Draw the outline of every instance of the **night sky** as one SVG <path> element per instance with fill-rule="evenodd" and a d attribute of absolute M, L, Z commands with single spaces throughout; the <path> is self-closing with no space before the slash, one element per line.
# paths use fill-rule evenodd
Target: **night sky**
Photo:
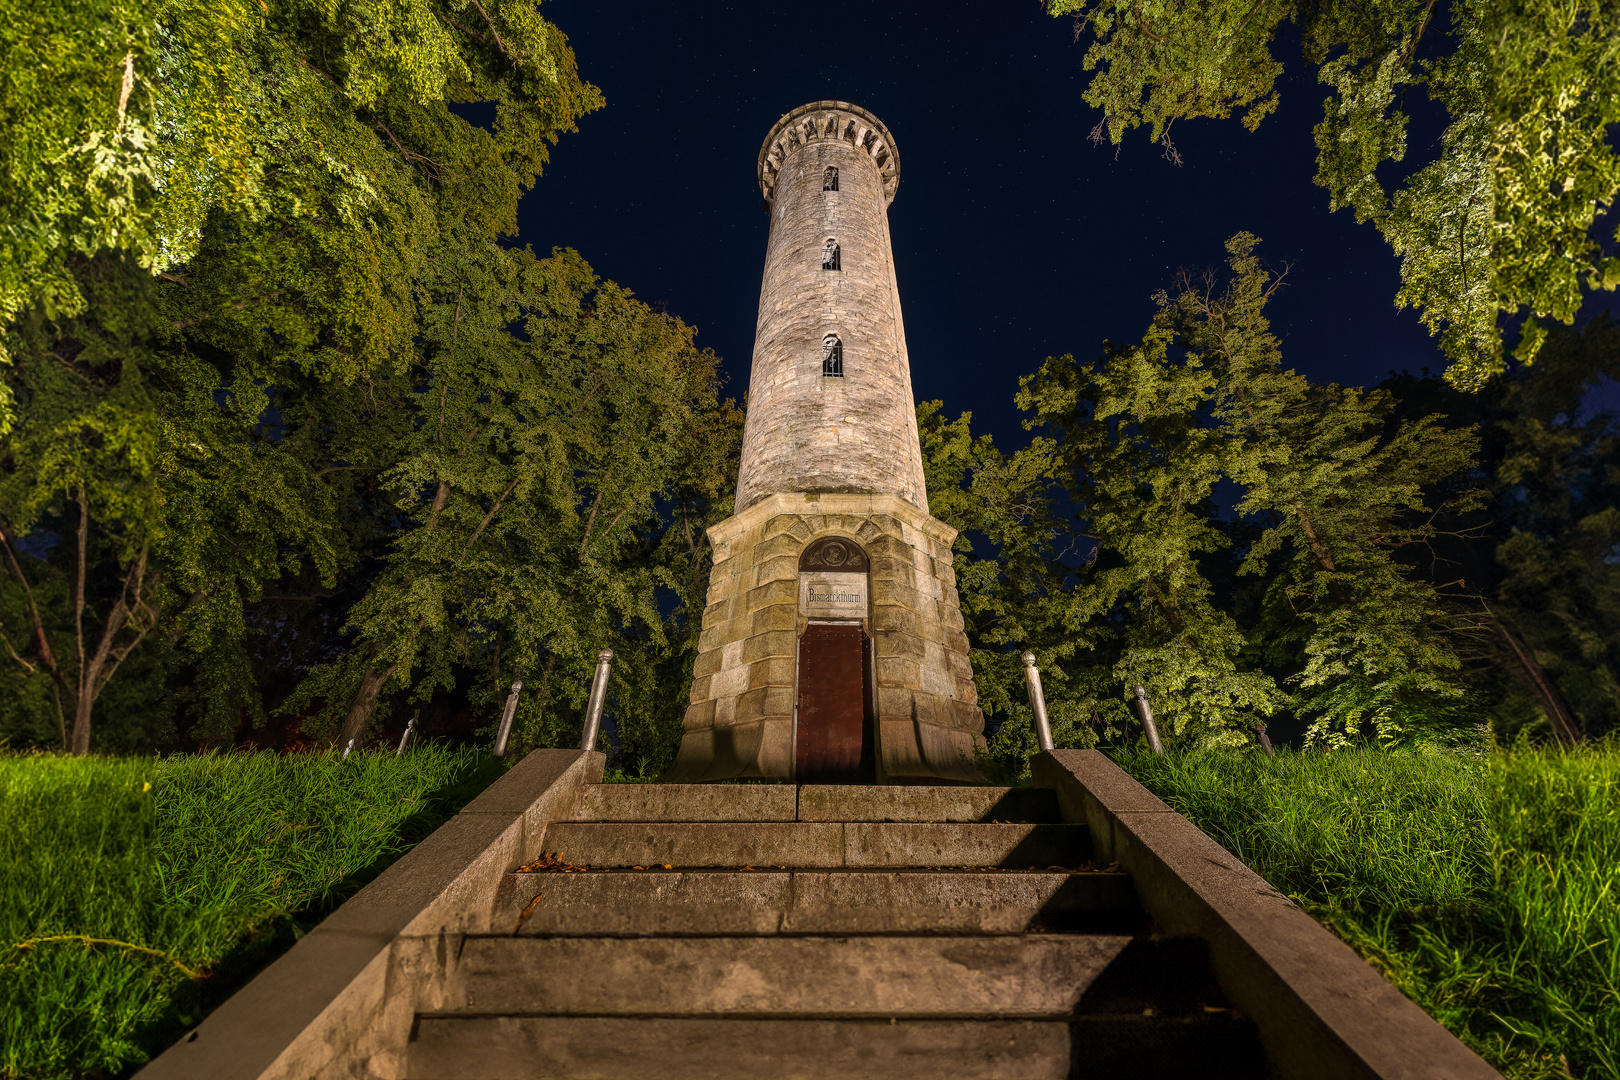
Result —
<path fill-rule="evenodd" d="M 1363 386 L 1394 370 L 1443 369 L 1444 361 L 1413 310 L 1394 309 L 1399 264 L 1374 226 L 1328 210 L 1327 192 L 1315 185 L 1312 131 L 1326 90 L 1299 72 L 1283 76 L 1280 109 L 1251 134 L 1235 120 L 1179 123 L 1171 133 L 1184 163 L 1177 168 L 1138 129 L 1119 149 L 1087 138 L 1100 114 L 1080 99 L 1087 77 L 1069 20 L 1048 18 L 1037 0 L 995 3 L 611 4 L 596 0 L 546 0 L 544 14 L 568 34 L 583 77 L 602 88 L 608 103 L 556 147 L 552 164 L 521 206 L 520 243 L 576 248 L 601 273 L 697 327 L 729 371 L 728 396 L 746 394 L 768 225 L 754 176 L 755 157 L 771 124 L 797 105 L 823 99 L 847 100 L 875 112 L 895 136 L 902 176 L 889 218 L 917 399 L 943 399 L 947 416 L 967 411 L 1008 450 L 1024 440 L 1013 398 L 1019 379 L 1055 353 L 1094 357 L 1103 339 L 1137 341 L 1152 315 L 1152 293 L 1171 285 L 1177 269 L 1220 266 L 1228 236 L 1245 229 L 1263 238 L 1260 252 L 1274 268 L 1288 267 L 1288 285 L 1269 310 L 1288 365 L 1315 379 Z M 1411 162 L 1428 161 L 1441 119 L 1414 100 Z M 1303 71 L 1293 41 L 1279 49 L 1285 64 Z"/>

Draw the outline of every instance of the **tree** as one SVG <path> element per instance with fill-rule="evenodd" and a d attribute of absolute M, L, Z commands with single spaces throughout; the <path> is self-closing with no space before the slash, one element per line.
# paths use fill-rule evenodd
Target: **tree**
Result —
<path fill-rule="evenodd" d="M 1450 598 L 1409 553 L 1425 554 L 1441 531 L 1438 521 L 1465 515 L 1483 501 L 1479 485 L 1468 477 L 1480 449 L 1473 429 L 1449 429 L 1435 413 L 1391 426 L 1392 394 L 1317 384 L 1281 367 L 1281 353 L 1263 313 L 1281 278 L 1267 271 L 1254 253 L 1255 237 L 1240 233 L 1228 243 L 1231 280 L 1222 287 L 1213 274 L 1185 280 L 1176 300 L 1160 310 L 1175 326 L 1180 342 L 1220 372 L 1220 394 L 1212 416 L 1227 440 L 1225 474 L 1244 491 L 1233 510 L 1265 525 L 1249 546 L 1238 572 L 1265 578 L 1264 616 L 1256 628 L 1274 667 L 1286 668 L 1303 692 L 1294 707 L 1313 718 L 1307 739 L 1342 741 L 1371 726 L 1381 739 L 1392 740 L 1454 723 L 1445 704 L 1463 696 L 1452 637 L 1463 619 L 1463 594 L 1454 578 Z"/>
<path fill-rule="evenodd" d="M 1073 583 L 1090 572 L 1085 557 L 1091 546 L 1073 532 L 1058 510 L 1060 463 L 1053 440 L 1039 436 L 1010 456 L 999 450 L 989 436 L 972 436 L 970 412 L 948 422 L 938 401 L 918 403 L 917 414 L 931 513 L 958 530 L 952 559 L 979 701 L 988 721 L 990 758 L 1022 770 L 1036 745 L 1021 653 L 1032 649 L 1041 668 L 1054 736 L 1064 746 L 1090 746 L 1119 731 L 1110 700 L 1119 696 L 1102 680 L 1094 658 L 1103 635 L 1074 620 Z"/>
<path fill-rule="evenodd" d="M 1071 355 L 1048 360 L 1038 374 L 1021 379 L 1018 405 L 1058 435 L 1056 452 L 1062 463 L 1063 483 L 1073 507 L 1073 531 L 1097 545 L 1089 575 L 1071 591 L 1070 624 L 1111 641 L 1110 681 L 1121 689 L 1144 685 L 1157 715 L 1173 734 L 1207 745 L 1232 745 L 1245 741 L 1242 732 L 1274 713 L 1288 700 L 1272 678 L 1244 656 L 1248 640 L 1230 614 L 1218 608 L 1201 560 L 1227 546 L 1212 495 L 1223 474 L 1228 450 L 1226 435 L 1207 421 L 1220 390 L 1220 373 L 1195 351 L 1171 352 L 1177 336 L 1165 302 L 1155 323 L 1137 345 L 1104 344 L 1101 360 L 1079 365 Z M 1124 710 L 1123 692 L 1112 702 L 1116 713 Z"/>
<path fill-rule="evenodd" d="M 436 262 L 472 262 L 497 234 L 515 231 L 516 200 L 548 159 L 549 145 L 602 99 L 579 79 L 563 36 L 529 5 L 447 0 L 380 7 L 169 3 L 139 9 L 45 6 L 6 23 L 8 53 L 41 61 L 28 71 L 12 64 L 0 95 L 0 128 L 9 150 L 0 191 L 0 317 L 13 367 L 5 384 L 23 411 L 0 407 L 4 468 L 0 512 L 10 551 L 7 563 L 31 632 L 24 639 L 8 626 L 15 663 L 52 678 L 66 742 L 79 752 L 90 748 L 93 703 L 126 657 L 157 633 L 192 656 L 210 733 L 227 732 L 258 704 L 243 648 L 244 610 L 289 572 L 331 580 L 377 533 L 371 475 L 389 466 L 376 441 L 408 403 L 376 392 L 415 369 Z M 497 120 L 488 131 L 453 113 L 453 102 L 493 101 Z M 44 555 L 49 571 L 18 557 L 23 549 Z"/>
<path fill-rule="evenodd" d="M 1620 286 L 1620 258 L 1605 257 L 1591 230 L 1620 188 L 1620 160 L 1608 140 L 1608 127 L 1620 120 L 1620 58 L 1611 45 L 1620 31 L 1620 7 L 1608 0 L 1561 4 L 1546 0 L 1454 0 L 1443 8 L 1431 0 L 1401 0 L 1377 6 L 1352 0 L 1306 3 L 1301 0 L 1047 0 L 1050 14 L 1074 16 L 1077 36 L 1089 30 L 1095 37 L 1083 63 L 1094 74 L 1083 99 L 1104 112 L 1092 136 L 1120 143 L 1127 131 L 1144 125 L 1177 161 L 1169 130 L 1178 118 L 1229 118 L 1236 110 L 1251 131 L 1276 108 L 1282 66 L 1271 45 L 1285 20 L 1299 26 L 1305 62 L 1330 89 L 1317 130 L 1317 183 L 1329 190 L 1331 209 L 1350 207 L 1360 222 L 1373 221 L 1402 260 L 1397 306 L 1414 305 L 1452 363 L 1446 377 L 1460 387 L 1477 389 L 1503 368 L 1502 321 L 1526 314 L 1572 323 L 1586 290 Z M 1397 183 L 1379 177 L 1380 166 L 1405 160 L 1407 149 L 1406 87 L 1422 86 L 1449 116 L 1437 155 Z M 1528 364 L 1546 336 L 1543 321 L 1526 319 L 1513 356 Z"/>
<path fill-rule="evenodd" d="M 419 292 L 425 309 L 420 365 L 377 385 L 376 436 L 367 454 L 403 521 L 389 540 L 381 571 L 347 617 L 354 644 L 339 660 L 317 669 L 286 705 L 292 711 L 320 699 L 317 730 L 332 730 L 341 716 L 340 742 L 364 741 L 380 697 L 402 690 L 421 700 L 468 668 L 479 700 L 494 705 L 514 677 L 526 683 L 516 731 L 522 745 L 552 744 L 578 737 L 576 719 L 559 711 L 558 702 L 577 706 L 598 649 L 614 648 L 618 688 L 630 672 L 642 678 L 687 643 L 669 639 L 659 590 L 701 610 L 704 590 L 693 528 L 723 501 L 740 440 L 740 412 L 718 399 L 718 359 L 693 345 L 693 329 L 636 301 L 569 251 L 544 259 L 490 241 L 471 252 L 442 251 Z M 620 711 L 635 717 L 639 702 L 631 699 Z"/>
<path fill-rule="evenodd" d="M 0 479 L 0 518 L 6 567 L 22 598 L 16 621 L 0 629 L 9 658 L 30 674 L 49 681 L 63 746 L 78 754 L 90 751 L 95 703 L 124 663 L 152 634 L 164 635 L 170 648 L 188 636 L 195 651 L 205 652 L 242 637 L 243 606 L 269 581 L 307 566 L 330 579 L 343 555 L 330 524 L 338 515 L 337 488 L 314 480 L 289 444 L 265 437 L 258 422 L 268 403 L 264 388 L 232 379 L 193 355 L 161 347 L 174 333 L 162 316 L 151 277 L 122 259 L 103 257 L 74 269 L 86 313 L 52 320 L 36 307 L 14 339 L 17 422 L 6 437 Z M 233 672 L 221 667 L 213 674 L 229 683 Z"/>
<path fill-rule="evenodd" d="M 565 39 L 529 2 L 413 0 L 397 4 L 226 1 L 169 0 L 149 5 L 49 3 L 14 7 L 0 32 L 9 63 L 0 91 L 0 139 L 7 148 L 0 199 L 0 327 L 36 303 L 52 317 L 84 310 L 73 261 L 115 251 L 156 272 L 192 263 L 213 238 L 238 249 L 230 282 L 192 299 L 190 319 L 236 316 L 306 344 L 323 337 L 317 356 L 327 370 L 352 379 L 408 346 L 410 253 L 433 232 L 428 180 L 453 191 L 480 225 L 510 222 L 519 190 L 535 179 L 557 135 L 602 102 L 596 89 L 579 81 Z M 498 105 L 495 129 L 486 133 L 446 111 L 455 101 L 490 101 Z M 468 170 L 480 155 L 497 169 Z"/>
<path fill-rule="evenodd" d="M 1442 533 L 1437 521 L 1477 507 L 1480 495 L 1468 478 L 1478 447 L 1473 431 L 1448 429 L 1437 415 L 1392 425 L 1393 395 L 1317 385 L 1286 369 L 1263 312 L 1281 279 L 1262 267 L 1251 235 L 1239 234 L 1228 243 L 1230 278 L 1184 276 L 1174 294 L 1160 293 L 1152 326 L 1135 346 L 1105 344 L 1102 359 L 1089 364 L 1056 358 L 1022 383 L 1018 403 L 1058 436 L 1053 454 L 1073 508 L 1069 531 L 1096 543 L 1094 560 L 1068 589 L 1067 625 L 1091 643 L 1092 682 L 1123 688 L 1141 684 L 1174 734 L 1214 745 L 1243 743 L 1246 730 L 1285 708 L 1311 717 L 1310 739 L 1338 742 L 1370 730 L 1389 741 L 1460 723 L 1452 704 L 1462 694 L 1452 636 L 1464 620 L 1464 596 L 1448 596 L 1406 553 L 1426 550 Z M 1257 599 L 1218 579 L 1228 574 L 1262 579 Z M 1216 487 L 1225 480 L 1238 486 L 1229 518 L 1216 505 Z"/>

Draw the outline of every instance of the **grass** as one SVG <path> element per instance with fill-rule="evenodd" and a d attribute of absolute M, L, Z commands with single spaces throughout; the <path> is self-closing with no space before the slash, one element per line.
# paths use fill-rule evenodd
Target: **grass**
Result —
<path fill-rule="evenodd" d="M 0 754 L 0 1077 L 33 1080 L 120 1075 L 157 1054 L 336 906 L 485 787 L 503 767 L 483 752 L 424 746 L 397 760 L 391 753 L 277 755 L 265 752 L 162 758 L 93 758 Z"/>
<path fill-rule="evenodd" d="M 1620 742 L 1571 752 L 1523 747 L 1480 754 L 1389 753 L 1376 750 L 1248 755 L 1194 753 L 1156 758 L 1142 751 L 1115 752 L 1119 764 L 1329 927 L 1468 1045 L 1513 1080 L 1620 1078 Z"/>

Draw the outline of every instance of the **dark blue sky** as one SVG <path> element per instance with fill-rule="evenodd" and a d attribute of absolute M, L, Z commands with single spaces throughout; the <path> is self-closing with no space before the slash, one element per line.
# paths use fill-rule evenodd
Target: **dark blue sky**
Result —
<path fill-rule="evenodd" d="M 724 357 L 732 396 L 745 394 L 768 225 L 753 173 L 763 135 L 780 115 L 807 101 L 838 98 L 865 106 L 885 121 L 897 142 L 903 176 L 889 217 L 917 398 L 943 400 L 949 416 L 967 410 L 1007 448 L 1023 437 L 1012 399 L 1019 379 L 1055 353 L 1095 356 L 1102 339 L 1136 340 L 1152 315 L 1151 294 L 1171 284 L 1177 268 L 1219 265 L 1226 238 L 1243 229 L 1259 235 L 1268 262 L 1289 267 L 1288 285 L 1270 311 L 1288 364 L 1315 379 L 1362 385 L 1394 369 L 1442 368 L 1444 360 L 1412 310 L 1394 310 L 1399 264 L 1375 228 L 1328 209 L 1327 192 L 1313 184 L 1315 151 L 1311 133 L 1325 95 L 1285 44 L 1281 108 L 1252 135 L 1234 120 L 1181 123 L 1172 133 L 1184 163 L 1176 168 L 1138 131 L 1119 149 L 1087 139 L 1100 114 L 1080 100 L 1087 76 L 1069 21 L 1049 18 L 1037 1 L 815 4 L 606 4 L 598 0 L 546 0 L 543 13 L 569 35 L 583 77 L 601 87 L 608 103 L 556 148 L 552 165 L 522 205 L 520 240 L 541 250 L 573 246 L 603 274 L 700 328 L 699 341 Z M 1411 162 L 1428 161 L 1439 126 L 1431 122 L 1413 131 Z"/>

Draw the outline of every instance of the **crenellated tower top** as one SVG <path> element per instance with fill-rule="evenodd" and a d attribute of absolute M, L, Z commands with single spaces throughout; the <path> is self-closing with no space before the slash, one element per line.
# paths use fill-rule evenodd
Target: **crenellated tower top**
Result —
<path fill-rule="evenodd" d="M 893 202 L 898 186 L 900 165 L 893 138 L 884 124 L 864 108 L 847 102 L 827 100 L 801 106 L 782 116 L 770 130 L 762 146 L 757 163 L 758 180 L 767 208 L 773 202 L 779 173 L 787 157 L 802 147 L 830 139 L 843 141 L 863 152 L 877 170 L 885 207 Z"/>

